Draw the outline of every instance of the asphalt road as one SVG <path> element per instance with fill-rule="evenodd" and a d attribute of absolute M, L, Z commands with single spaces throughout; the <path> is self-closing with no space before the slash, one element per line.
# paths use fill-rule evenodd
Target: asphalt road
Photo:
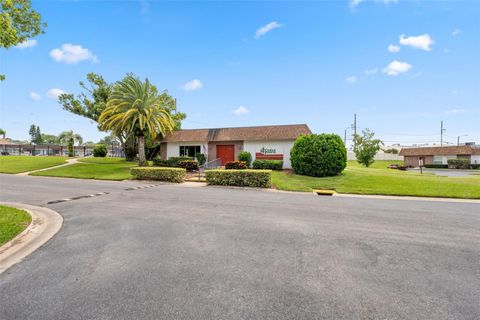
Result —
<path fill-rule="evenodd" d="M 480 208 L 479 204 L 346 198 L 207 187 L 199 188 L 165 185 L 129 191 L 124 190 L 140 182 L 108 182 L 0 175 L 0 200 L 21 202 L 48 207 L 64 215 L 64 227 L 47 244 L 0 276 L 0 319 L 267 319 L 480 319 Z M 109 191 L 107 195 L 47 205 L 48 201 Z"/>

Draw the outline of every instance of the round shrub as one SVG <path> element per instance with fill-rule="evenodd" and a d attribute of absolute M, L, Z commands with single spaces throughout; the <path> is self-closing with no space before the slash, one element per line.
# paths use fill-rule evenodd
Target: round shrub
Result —
<path fill-rule="evenodd" d="M 239 161 L 242 161 L 246 163 L 247 167 L 250 167 L 251 165 L 252 160 L 252 156 L 250 152 L 246 151 L 243 151 L 239 153 L 238 157 Z"/>
<path fill-rule="evenodd" d="M 335 134 L 314 134 L 310 135 L 302 135 L 296 140 L 290 154 L 292 167 L 297 174 L 317 177 L 334 176 L 339 174 L 345 169 L 347 161 L 347 152 L 341 137 Z"/>
<path fill-rule="evenodd" d="M 106 157 L 107 153 L 108 153 L 107 146 L 104 144 L 96 144 L 93 150 L 93 156 L 96 157 Z"/>
<path fill-rule="evenodd" d="M 225 164 L 225 169 L 229 170 L 233 170 L 235 169 L 239 170 L 243 170 L 248 168 L 246 162 L 242 161 L 230 161 Z"/>
<path fill-rule="evenodd" d="M 186 169 L 186 171 L 190 172 L 193 171 L 197 171 L 199 170 L 198 163 L 194 160 L 183 160 L 179 162 L 178 163 L 178 167 Z"/>
<path fill-rule="evenodd" d="M 201 153 L 197 153 L 195 157 L 197 161 L 200 166 L 204 164 L 205 164 L 206 160 L 206 158 L 205 154 Z"/>

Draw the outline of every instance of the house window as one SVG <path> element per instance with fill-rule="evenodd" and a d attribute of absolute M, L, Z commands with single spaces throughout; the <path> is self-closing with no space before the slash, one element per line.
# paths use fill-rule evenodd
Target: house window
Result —
<path fill-rule="evenodd" d="M 182 156 L 191 157 L 195 157 L 196 155 L 196 154 L 200 153 L 200 146 L 180 146 L 179 149 L 179 155 Z"/>
<path fill-rule="evenodd" d="M 434 156 L 433 159 L 433 163 L 436 164 L 443 164 L 443 156 Z"/>

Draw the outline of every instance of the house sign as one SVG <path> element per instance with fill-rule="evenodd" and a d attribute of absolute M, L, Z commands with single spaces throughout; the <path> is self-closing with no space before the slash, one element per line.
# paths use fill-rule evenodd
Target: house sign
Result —
<path fill-rule="evenodd" d="M 274 154 L 278 153 L 276 151 L 276 149 L 272 148 L 268 148 L 262 147 L 260 150 L 261 153 L 266 154 Z"/>

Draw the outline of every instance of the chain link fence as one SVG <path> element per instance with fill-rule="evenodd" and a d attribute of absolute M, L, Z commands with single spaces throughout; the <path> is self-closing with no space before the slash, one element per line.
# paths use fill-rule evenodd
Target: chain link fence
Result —
<path fill-rule="evenodd" d="M 28 144 L 24 145 L 6 144 L 0 144 L 0 149 L 1 155 L 30 156 L 68 156 L 68 147 L 60 145 L 32 145 Z M 74 157 L 87 157 L 93 155 L 93 146 L 74 146 Z M 124 153 L 121 147 L 114 146 L 107 147 L 108 151 L 107 157 L 124 157 Z"/>

